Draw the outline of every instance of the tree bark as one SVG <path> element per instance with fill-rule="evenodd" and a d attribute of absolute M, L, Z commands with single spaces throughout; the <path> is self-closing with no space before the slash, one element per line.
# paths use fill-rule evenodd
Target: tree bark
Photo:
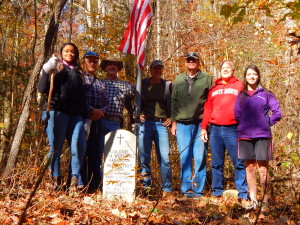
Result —
<path fill-rule="evenodd" d="M 0 168 L 3 168 L 2 165 L 3 160 L 7 154 L 7 152 L 9 148 L 9 142 L 11 133 L 11 119 L 12 107 L 11 100 L 10 96 L 5 96 L 3 102 L 4 107 L 3 122 L 4 127 L 1 134 L 1 138 L 0 157 Z"/>
<path fill-rule="evenodd" d="M 92 26 L 91 15 L 91 0 L 87 0 L 86 2 L 87 14 L 87 18 L 86 16 L 88 27 L 89 28 L 93 27 Z"/>
<path fill-rule="evenodd" d="M 18 123 L 12 144 L 10 152 L 7 163 L 5 169 L 3 173 L 3 177 L 6 178 L 11 175 L 14 168 L 19 150 L 24 133 L 29 116 L 30 110 L 30 106 L 34 91 L 36 90 L 36 86 L 42 66 L 49 54 L 50 53 L 51 45 L 54 45 L 55 36 L 57 32 L 59 25 L 59 21 L 61 14 L 63 8 L 67 1 L 68 0 L 59 0 L 56 4 L 50 20 L 49 27 L 45 36 L 44 45 L 42 49 L 41 54 L 38 59 L 34 67 L 29 80 L 28 84 L 24 93 L 22 104 L 22 108 Z"/>

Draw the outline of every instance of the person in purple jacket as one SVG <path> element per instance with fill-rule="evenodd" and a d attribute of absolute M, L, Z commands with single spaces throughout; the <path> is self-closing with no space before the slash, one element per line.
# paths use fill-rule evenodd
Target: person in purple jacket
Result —
<path fill-rule="evenodd" d="M 257 194 L 256 169 L 258 169 L 260 177 L 260 182 L 262 190 L 262 212 L 267 211 L 268 201 L 268 188 L 269 184 L 268 165 L 269 160 L 272 160 L 272 138 L 271 127 L 281 119 L 282 115 L 278 101 L 274 95 L 263 87 L 261 83 L 261 76 L 258 67 L 254 65 L 249 65 L 244 72 L 244 89 L 237 98 L 234 109 L 235 118 L 238 123 L 238 158 L 245 160 L 246 172 L 249 193 L 251 202 L 245 207 L 249 209 L 258 207 Z M 269 111 L 272 112 L 270 117 Z"/>

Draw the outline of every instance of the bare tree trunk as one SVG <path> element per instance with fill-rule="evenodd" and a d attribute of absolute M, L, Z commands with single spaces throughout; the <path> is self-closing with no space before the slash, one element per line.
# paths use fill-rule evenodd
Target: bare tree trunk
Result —
<path fill-rule="evenodd" d="M 17 157 L 21 143 L 24 133 L 27 121 L 28 121 L 30 110 L 30 105 L 33 93 L 36 89 L 36 86 L 42 66 L 50 52 L 51 47 L 54 43 L 53 42 L 59 26 L 59 21 L 61 14 L 63 8 L 67 1 L 68 0 L 59 0 L 56 4 L 50 21 L 48 30 L 46 34 L 44 42 L 44 46 L 32 72 L 27 86 L 24 95 L 22 104 L 22 108 L 18 123 L 15 134 L 12 144 L 9 157 L 7 163 L 6 167 L 3 173 L 3 177 L 6 178 L 11 175 L 16 162 Z"/>
<path fill-rule="evenodd" d="M 36 0 L 34 0 L 34 37 L 33 41 L 32 54 L 32 62 L 36 61 L 35 60 L 35 50 L 38 33 L 37 35 L 37 4 Z"/>
<path fill-rule="evenodd" d="M 70 9 L 70 19 L 69 24 L 70 28 L 69 37 L 69 42 L 72 42 L 73 25 L 73 11 L 74 3 L 73 5 L 74 1 L 72 0 L 71 0 Z"/>
<path fill-rule="evenodd" d="M 87 15 L 86 19 L 87 19 L 88 28 L 91 28 L 92 27 L 91 14 L 91 0 L 87 0 L 86 3 Z"/>
<path fill-rule="evenodd" d="M 0 161 L 1 163 L 0 168 L 2 167 L 2 163 L 5 156 L 7 154 L 9 143 L 11 132 L 11 115 L 12 111 L 11 102 L 9 97 L 5 96 L 4 101 L 3 99 L 4 106 L 3 123 L 4 127 L 1 134 L 2 138 L 1 139 L 0 157 Z"/>

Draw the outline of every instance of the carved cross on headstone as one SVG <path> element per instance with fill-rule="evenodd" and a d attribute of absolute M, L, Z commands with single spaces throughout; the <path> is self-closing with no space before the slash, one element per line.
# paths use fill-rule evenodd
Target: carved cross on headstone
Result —
<path fill-rule="evenodd" d="M 123 137 L 122 136 L 120 133 L 119 137 L 116 137 L 120 139 L 119 141 L 119 145 L 121 145 L 121 142 L 122 138 L 125 138 Z"/>

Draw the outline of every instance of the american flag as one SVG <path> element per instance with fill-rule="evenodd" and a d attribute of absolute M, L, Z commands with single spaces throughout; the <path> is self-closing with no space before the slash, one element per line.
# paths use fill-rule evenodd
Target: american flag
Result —
<path fill-rule="evenodd" d="M 131 13 L 130 19 L 128 22 L 127 27 L 124 34 L 118 50 L 126 53 L 133 54 L 137 56 L 137 63 L 140 64 L 142 69 L 144 69 L 145 58 L 144 47 L 145 49 L 146 35 L 147 29 L 151 23 L 152 13 L 150 5 L 150 0 L 134 0 Z"/>

